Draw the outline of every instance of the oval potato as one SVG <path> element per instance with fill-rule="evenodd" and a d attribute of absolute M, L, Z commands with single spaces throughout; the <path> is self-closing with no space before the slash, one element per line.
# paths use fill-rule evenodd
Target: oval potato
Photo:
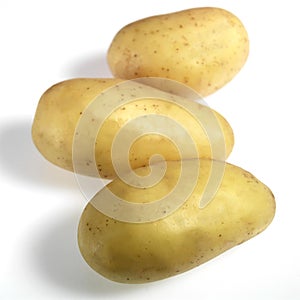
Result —
<path fill-rule="evenodd" d="M 275 199 L 269 188 L 248 172 L 236 166 L 227 163 L 208 160 L 200 160 L 200 173 L 195 188 L 187 199 L 175 212 L 157 221 L 141 223 L 125 222 L 102 213 L 98 208 L 98 201 L 110 204 L 113 199 L 106 192 L 106 188 L 125 201 L 137 204 L 145 204 L 162 199 L 163 195 L 171 192 L 176 185 L 182 162 L 168 162 L 168 166 L 165 176 L 157 185 L 146 189 L 131 187 L 120 179 L 116 179 L 98 193 L 85 208 L 81 217 L 78 229 L 78 241 L 80 250 L 87 263 L 97 272 L 111 280 L 126 283 L 142 283 L 154 281 L 173 276 L 191 269 L 209 260 L 227 250 L 253 237 L 264 230 L 271 222 L 275 213 Z M 225 171 L 219 186 L 212 200 L 203 208 L 199 209 L 199 200 L 203 193 L 211 172 L 212 164 L 225 164 Z M 149 174 L 149 166 L 136 170 L 139 175 L 143 176 Z M 190 178 L 185 177 L 183 183 L 189 184 Z"/>
<path fill-rule="evenodd" d="M 107 59 L 112 73 L 117 77 L 127 79 L 142 77 L 161 77 L 173 79 L 192 87 L 204 97 L 218 90 L 232 79 L 239 71 L 245 63 L 249 53 L 249 42 L 246 30 L 240 20 L 233 14 L 223 9 L 209 7 L 184 10 L 168 14 L 154 16 L 136 21 L 122 28 L 114 37 L 108 50 Z"/>
<path fill-rule="evenodd" d="M 204 117 L 212 117 L 218 122 L 219 130 L 215 130 L 213 138 L 208 138 L 206 130 L 191 114 L 176 103 L 153 98 L 142 97 L 130 103 L 122 100 L 127 96 L 134 97 L 135 89 L 145 91 L 145 95 L 155 89 L 135 82 L 133 88 L 123 92 L 117 89 L 125 82 L 119 79 L 102 79 L 81 78 L 64 81 L 53 86 L 44 93 L 39 102 L 32 127 L 32 137 L 36 146 L 46 159 L 58 166 L 82 174 L 96 176 L 91 170 L 91 164 L 95 162 L 99 175 L 104 178 L 113 178 L 117 176 L 114 163 L 115 161 L 120 163 L 119 172 L 125 172 L 127 161 L 133 169 L 149 164 L 150 158 L 155 154 L 160 154 L 167 160 L 177 160 L 182 158 L 213 157 L 211 142 L 226 147 L 224 159 L 229 155 L 233 147 L 234 141 L 233 133 L 229 124 L 221 115 L 206 107 L 195 102 L 183 99 L 187 105 L 193 105 L 193 110 L 203 112 Z M 76 170 L 74 170 L 73 158 L 74 154 L 74 138 L 79 136 L 78 125 L 83 119 L 83 115 L 88 124 L 81 130 L 80 135 L 89 140 L 95 139 L 94 150 L 95 150 L 94 158 L 85 145 L 76 143 L 76 149 L 81 151 L 79 159 L 76 155 Z M 187 150 L 190 144 L 190 137 L 194 141 L 197 151 L 197 155 L 190 153 L 181 156 L 176 145 L 173 140 L 161 134 L 156 134 L 167 130 L 173 134 L 173 138 L 183 144 Z M 131 130 L 123 131 L 124 141 L 112 155 L 112 149 L 117 135 L 122 128 L 129 123 L 138 118 L 143 123 L 133 123 Z M 105 117 L 100 128 L 97 113 L 101 114 L 105 106 L 116 100 L 117 104 L 113 112 Z M 114 86 L 114 93 L 106 104 L 95 102 L 95 98 Z M 183 126 L 189 133 L 181 134 L 171 127 L 169 120 Z M 129 150 L 124 146 L 125 138 L 132 137 L 140 137 L 133 141 Z M 159 94 L 177 98 L 177 96 L 157 90 Z M 165 117 L 165 121 L 160 119 L 160 122 L 153 120 L 156 116 Z M 100 129 L 94 136 L 91 132 Z M 144 134 L 145 130 L 150 134 Z"/>

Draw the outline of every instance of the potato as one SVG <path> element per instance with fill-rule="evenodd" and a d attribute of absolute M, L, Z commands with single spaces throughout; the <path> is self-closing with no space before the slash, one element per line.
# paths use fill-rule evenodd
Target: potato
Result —
<path fill-rule="evenodd" d="M 197 178 L 195 187 L 186 199 L 178 199 L 178 191 L 172 191 L 176 186 L 182 163 L 187 163 L 186 167 L 191 168 L 197 160 L 167 162 L 167 170 L 164 177 L 158 184 L 148 188 L 137 188 L 130 185 L 125 183 L 120 178 L 116 179 L 98 193 L 87 205 L 81 217 L 78 229 L 78 242 L 81 253 L 85 260 L 94 270 L 110 280 L 125 283 L 144 283 L 163 279 L 181 273 L 198 266 L 227 250 L 253 237 L 264 230 L 272 221 L 275 211 L 275 199 L 269 188 L 248 172 L 236 166 L 223 162 L 201 159 L 200 164 L 200 174 Z M 164 195 L 172 192 L 172 199 L 176 201 L 181 200 L 181 205 L 178 209 L 155 221 L 147 220 L 149 210 L 146 205 L 162 199 Z M 213 164 L 221 168 L 224 164 L 224 174 L 221 178 L 219 187 L 210 202 L 203 208 L 199 208 L 199 200 L 203 195 Z M 103 213 L 103 209 L 110 206 L 114 199 L 113 194 L 122 199 L 124 203 L 139 204 L 141 214 L 141 222 L 131 222 L 120 221 L 120 216 L 126 217 L 133 212 L 124 205 L 111 210 L 112 215 L 108 216 Z M 135 170 L 142 178 L 149 173 L 149 166 Z M 181 186 L 189 185 L 190 177 L 183 177 Z M 166 213 L 167 207 L 172 202 L 161 204 L 162 213 Z M 132 214 L 132 220 L 136 217 Z"/>
<path fill-rule="evenodd" d="M 112 73 L 117 77 L 127 79 L 142 77 L 161 77 L 173 79 L 189 86 L 196 90 L 204 97 L 218 90 L 232 79 L 239 71 L 245 63 L 249 52 L 249 44 L 247 32 L 239 19 L 231 13 L 223 9 L 206 7 L 185 10 L 168 14 L 154 16 L 136 21 L 122 28 L 114 37 L 108 50 L 107 59 Z"/>
<path fill-rule="evenodd" d="M 103 79 L 81 78 L 64 81 L 53 86 L 44 93 L 39 102 L 32 127 L 32 137 L 36 146 L 46 159 L 58 166 L 82 174 L 95 176 L 99 173 L 102 178 L 115 178 L 117 174 L 126 172 L 130 169 L 148 165 L 154 154 L 159 154 L 167 160 L 177 160 L 187 158 L 204 157 L 222 159 L 226 159 L 231 152 L 234 142 L 233 132 L 228 122 L 219 114 L 204 105 L 183 98 L 148 86 L 141 82 L 125 81 L 118 79 Z"/>

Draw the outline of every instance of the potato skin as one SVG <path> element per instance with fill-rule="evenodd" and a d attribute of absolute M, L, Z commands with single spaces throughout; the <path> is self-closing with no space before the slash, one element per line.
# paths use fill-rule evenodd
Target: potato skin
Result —
<path fill-rule="evenodd" d="M 185 10 L 168 14 L 154 16 L 136 21 L 124 27 L 117 33 L 112 41 L 108 51 L 107 58 L 111 70 L 115 77 L 129 79 L 143 77 L 163 77 L 173 79 L 192 87 L 204 97 L 213 93 L 230 81 L 239 71 L 247 60 L 249 49 L 249 42 L 246 30 L 240 20 L 233 14 L 223 9 L 210 7 L 204 7 Z"/>
<path fill-rule="evenodd" d="M 81 217 L 78 229 L 78 241 L 80 250 L 87 263 L 97 272 L 111 280 L 124 283 L 144 283 L 159 280 L 173 276 L 198 266 L 227 250 L 253 237 L 264 230 L 271 222 L 275 213 L 275 199 L 269 188 L 248 172 L 236 166 L 226 163 L 224 175 L 219 188 L 212 201 L 204 209 L 199 209 L 199 199 L 203 191 L 208 178 L 211 167 L 212 160 L 201 160 L 201 172 L 195 189 L 187 200 L 178 210 L 164 218 L 157 221 L 146 223 L 131 223 L 118 221 L 103 214 L 90 202 L 86 207 Z M 145 190 L 128 186 L 118 178 L 107 185 L 110 190 L 127 201 L 137 203 L 153 201 L 160 198 L 163 190 L 167 192 L 173 187 L 179 172 L 180 162 L 168 162 L 168 167 L 166 175 L 158 185 Z M 136 170 L 141 174 L 147 174 L 148 167 Z M 103 190 L 98 193 L 101 197 Z M 111 199 L 105 199 L 108 203 Z"/>
<path fill-rule="evenodd" d="M 41 97 L 36 110 L 32 127 L 32 138 L 35 145 L 42 155 L 49 161 L 58 166 L 68 170 L 73 171 L 72 153 L 72 146 L 76 125 L 82 113 L 91 101 L 102 91 L 122 81 L 118 79 L 105 78 L 101 79 L 85 78 L 77 78 L 60 82 L 50 87 Z"/>
<path fill-rule="evenodd" d="M 39 102 L 32 127 L 32 138 L 37 148 L 46 159 L 58 166 L 68 170 L 73 171 L 72 151 L 73 141 L 77 124 L 85 110 L 98 94 L 115 85 L 124 82 L 120 79 L 104 79 L 78 78 L 61 82 L 53 86 L 44 93 Z M 107 119 L 99 131 L 96 141 L 95 152 L 95 159 L 99 173 L 102 178 L 115 178 L 116 174 L 111 157 L 112 144 L 117 133 L 128 121 L 145 114 L 167 115 L 188 128 L 197 145 L 201 157 L 212 157 L 210 143 L 203 128 L 187 113 L 175 105 L 154 99 L 141 99 L 141 101 L 130 103 L 116 109 Z M 164 156 L 166 160 L 178 160 L 180 156 L 174 144 L 161 135 L 149 134 L 135 141 L 130 150 L 128 158 L 133 169 L 149 164 L 149 158 L 154 154 L 158 153 Z M 234 142 L 233 132 L 228 122 L 219 113 L 213 112 L 219 124 L 225 140 L 226 152 L 226 158 L 232 150 Z M 79 161 L 82 166 L 88 165 L 91 159 L 87 156 L 86 160 Z M 78 172 L 86 175 L 91 175 L 88 169 Z M 153 131 L 158 130 L 153 124 Z M 195 103 L 200 110 L 200 104 Z M 115 97 L 122 97 L 117 93 Z M 140 128 L 134 128 L 137 132 Z"/>

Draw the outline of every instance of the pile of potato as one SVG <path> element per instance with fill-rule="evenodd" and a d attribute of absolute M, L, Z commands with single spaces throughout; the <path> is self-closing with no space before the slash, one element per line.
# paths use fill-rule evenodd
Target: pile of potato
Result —
<path fill-rule="evenodd" d="M 143 283 L 163 279 L 186 271 L 199 265 L 262 232 L 271 222 L 275 213 L 275 199 L 270 189 L 251 174 L 239 167 L 225 162 L 232 150 L 234 143 L 233 129 L 222 115 L 197 101 L 195 95 L 207 96 L 216 91 L 233 79 L 247 60 L 249 45 L 247 33 L 241 21 L 230 12 L 219 8 L 196 8 L 147 18 L 128 24 L 116 34 L 108 50 L 107 59 L 114 78 L 79 78 L 63 81 L 52 86 L 43 94 L 38 104 L 32 128 L 32 138 L 37 148 L 46 159 L 58 166 L 76 173 L 110 179 L 110 183 L 95 194 L 83 211 L 78 229 L 78 241 L 80 250 L 85 260 L 95 271 L 112 280 L 125 283 Z M 120 132 L 133 140 L 128 149 L 115 143 Z M 160 179 L 153 183 L 150 177 L 154 172 L 161 175 Z M 207 194 L 208 185 L 210 189 L 209 199 L 200 200 Z"/>

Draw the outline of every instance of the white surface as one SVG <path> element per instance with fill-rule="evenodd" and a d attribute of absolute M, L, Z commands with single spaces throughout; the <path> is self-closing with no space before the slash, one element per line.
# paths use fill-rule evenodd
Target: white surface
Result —
<path fill-rule="evenodd" d="M 0 299 L 167 299 L 264 299 L 300 299 L 299 218 L 300 203 L 299 198 L 299 109 L 299 33 L 300 23 L 297 1 L 163 1 L 159 0 L 145 1 L 16 1 L 0 0 L 0 28 L 1 36 L 0 59 L 1 93 L 0 128 L 0 180 L 1 184 L 0 229 L 1 242 L 0 255 Z M 277 199 L 277 214 L 271 226 L 262 234 L 191 271 L 170 279 L 145 285 L 123 285 L 107 281 L 90 269 L 81 257 L 77 247 L 76 232 L 79 217 L 86 203 L 78 188 L 73 174 L 57 168 L 43 159 L 32 144 L 30 134 L 31 123 L 40 96 L 51 85 L 64 79 L 75 77 L 96 76 L 100 77 L 111 76 L 105 61 L 105 53 L 115 33 L 126 24 L 140 18 L 197 6 L 218 6 L 232 11 L 242 20 L 248 31 L 251 43 L 250 55 L 246 66 L 226 87 L 205 99 L 209 105 L 224 115 L 235 130 L 236 144 L 229 161 L 248 169 L 272 189 Z"/>

